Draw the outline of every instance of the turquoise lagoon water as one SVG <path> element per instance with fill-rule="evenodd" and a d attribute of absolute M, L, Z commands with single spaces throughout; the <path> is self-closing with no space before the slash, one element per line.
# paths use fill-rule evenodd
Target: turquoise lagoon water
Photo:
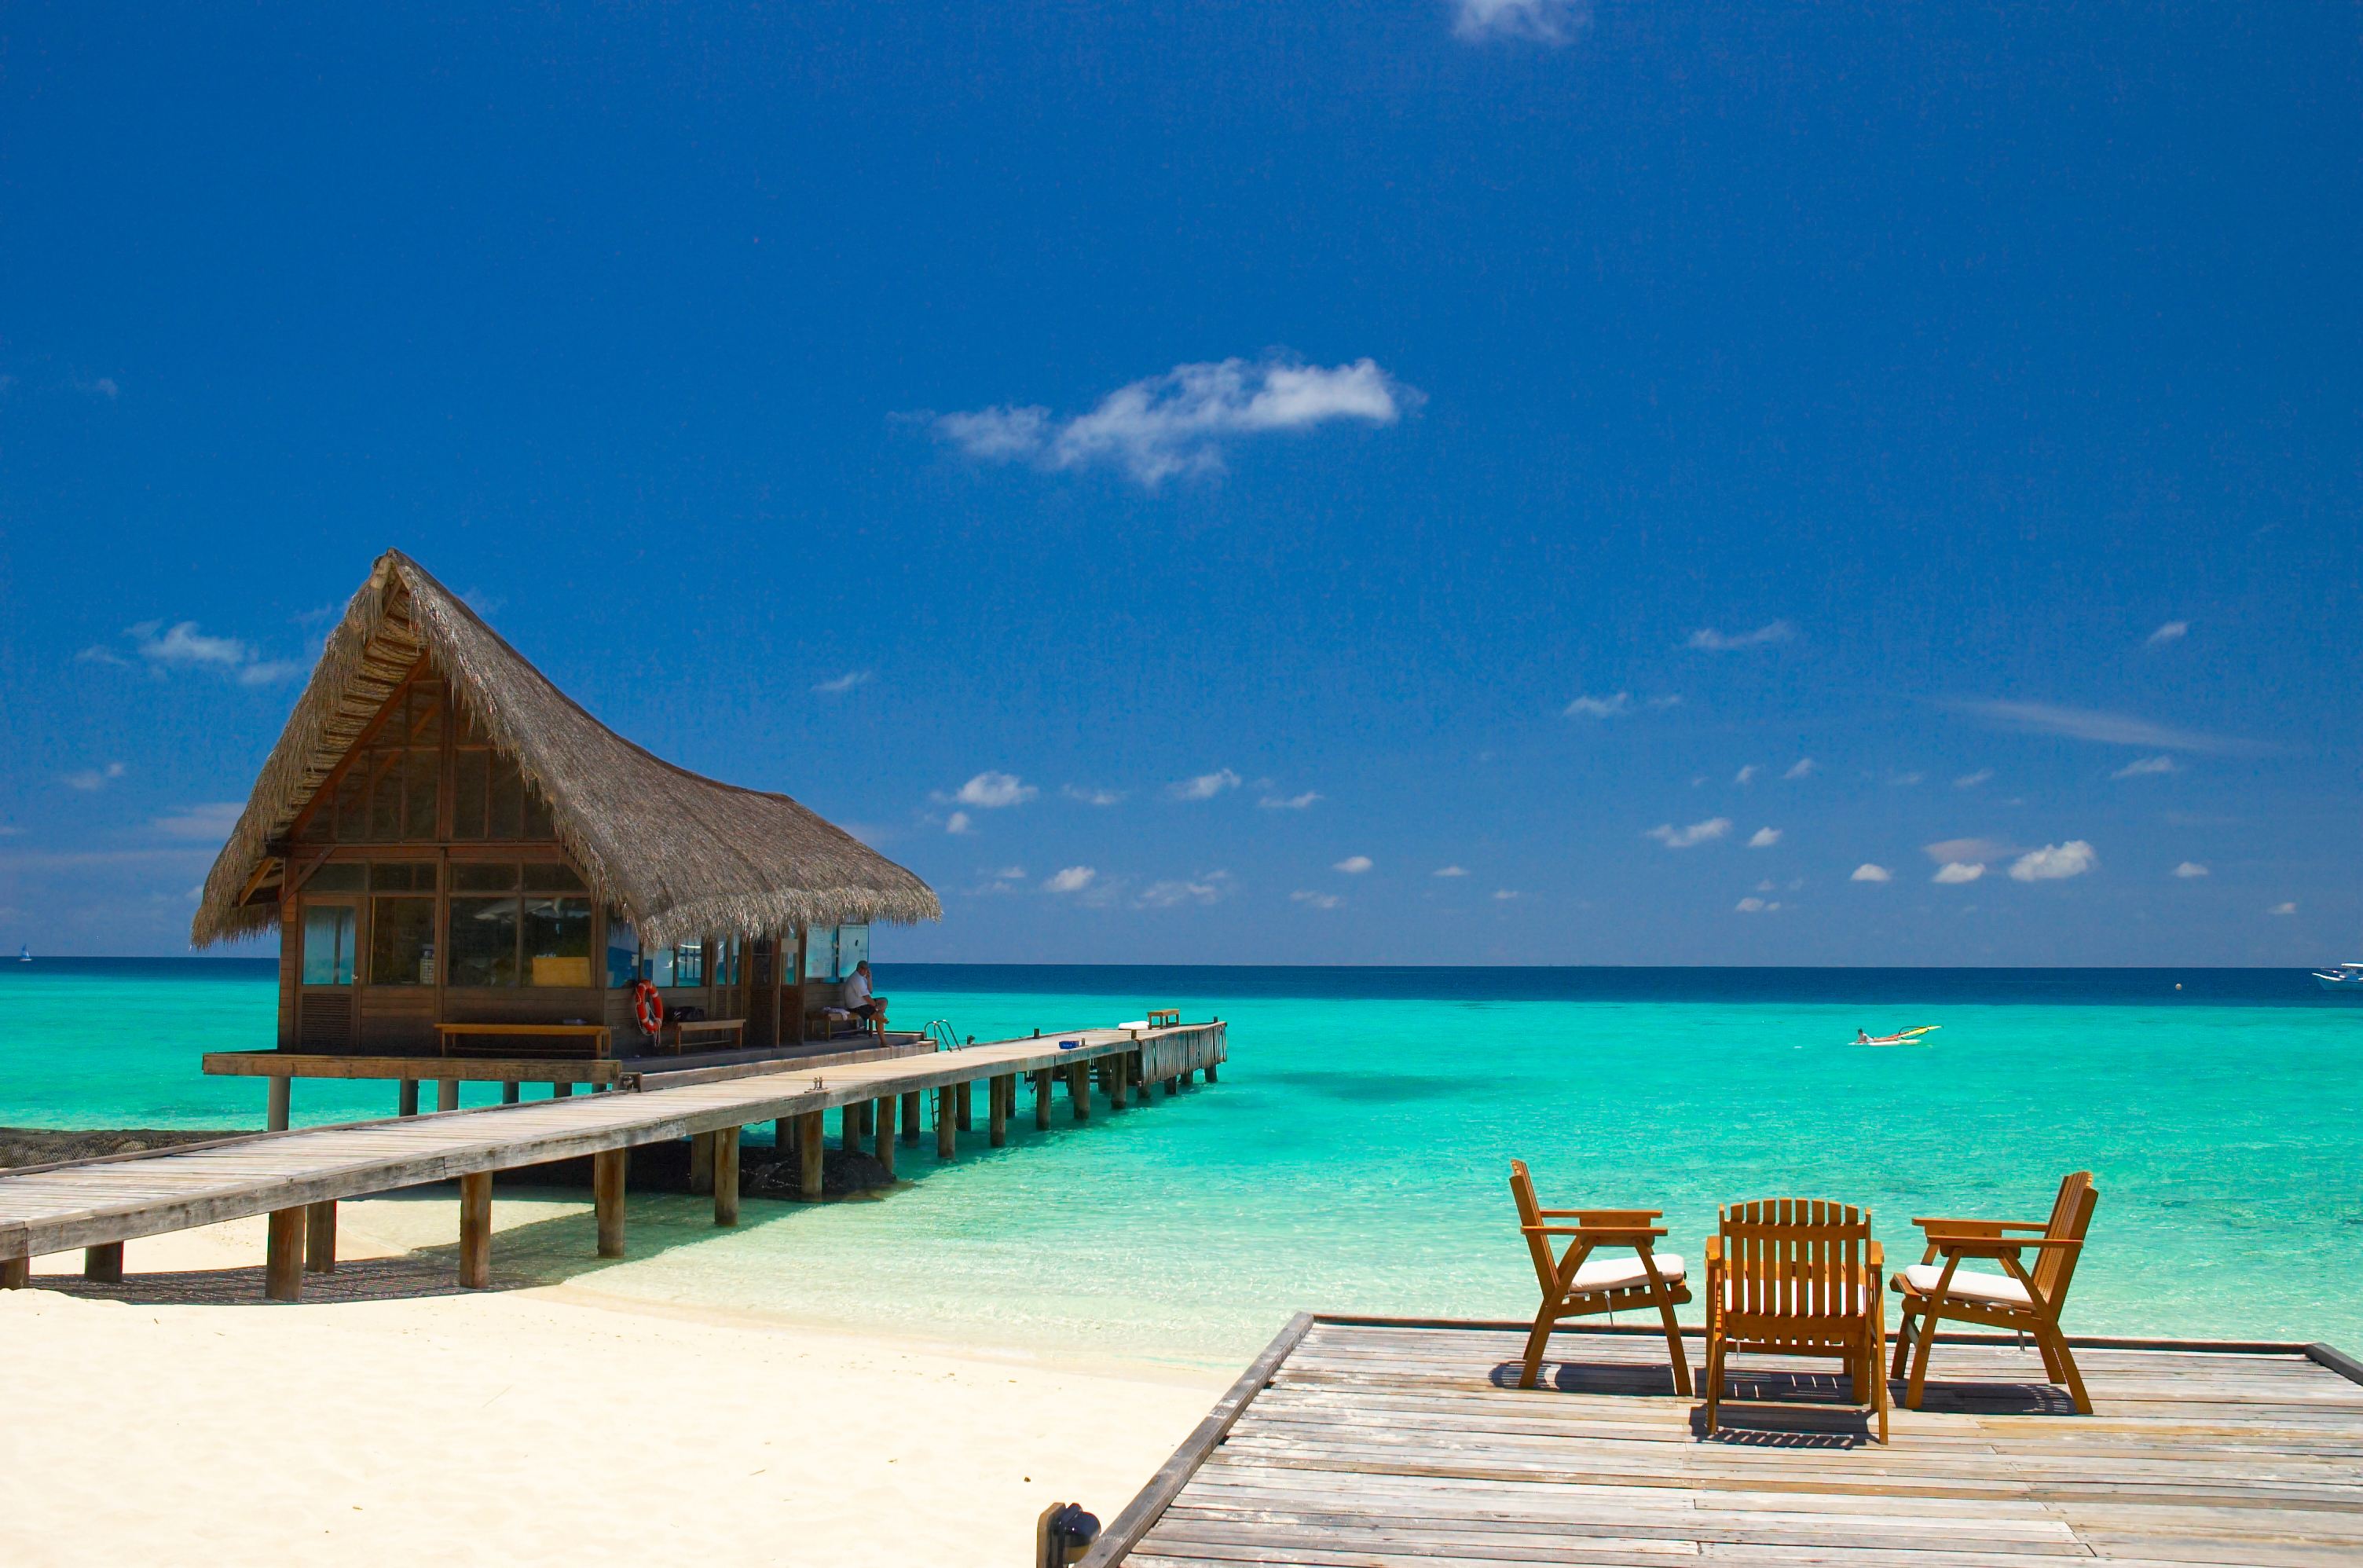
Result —
<path fill-rule="evenodd" d="M 1137 1018 L 1152 1004 L 1229 1020 L 1233 1058 L 1221 1084 L 1073 1127 L 1037 1135 L 1022 1113 L 1004 1151 L 968 1140 L 952 1165 L 907 1149 L 891 1197 L 813 1207 L 750 1202 L 739 1230 L 716 1232 L 704 1200 L 654 1196 L 635 1203 L 632 1259 L 593 1264 L 587 1218 L 574 1214 L 503 1238 L 501 1266 L 640 1297 L 751 1307 L 851 1327 L 1203 1362 L 1237 1362 L 1297 1308 L 1521 1318 L 1535 1291 L 1504 1185 L 1507 1158 L 1527 1159 L 1549 1203 L 1662 1207 L 1677 1250 L 1694 1261 L 1720 1202 L 1790 1194 L 1869 1206 L 1894 1264 L 1916 1260 L 1914 1214 L 2043 1218 L 2061 1173 L 2088 1165 L 2104 1194 L 2069 1314 L 2078 1331 L 2326 1340 L 2363 1350 L 2363 1009 L 2319 995 L 2303 974 L 2275 972 L 1150 969 L 882 965 L 898 1022 L 943 1017 L 979 1040 Z M 216 960 L 0 966 L 0 1124 L 259 1126 L 262 1085 L 198 1073 L 201 1051 L 268 1043 L 274 1001 L 268 966 Z M 391 1085 L 297 1084 L 299 1121 L 389 1114 Z M 1859 1050 L 1852 1031 L 1942 1024 L 1928 1049 Z"/>

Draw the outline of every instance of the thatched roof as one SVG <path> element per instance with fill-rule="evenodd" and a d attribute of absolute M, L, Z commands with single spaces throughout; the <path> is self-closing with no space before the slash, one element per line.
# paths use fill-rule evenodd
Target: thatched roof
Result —
<path fill-rule="evenodd" d="M 432 576 L 399 551 L 387 551 L 348 606 L 205 882 L 191 937 L 199 947 L 272 929 L 279 915 L 268 890 L 278 883 L 293 823 L 422 655 L 447 679 L 452 697 L 545 797 L 559 835 L 595 893 L 629 916 L 646 939 L 659 945 L 711 932 L 776 934 L 793 927 L 941 918 L 938 898 L 919 878 L 785 795 L 727 785 L 671 765 L 614 733 L 572 701 Z"/>

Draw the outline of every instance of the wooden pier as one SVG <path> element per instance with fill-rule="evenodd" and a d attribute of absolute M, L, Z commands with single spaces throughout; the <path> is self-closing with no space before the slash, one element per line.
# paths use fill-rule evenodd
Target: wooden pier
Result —
<path fill-rule="evenodd" d="M 2078 1417 L 2029 1348 L 1941 1337 L 1924 1410 L 1895 1409 L 1890 1446 L 1872 1445 L 1839 1380 L 1771 1362 L 1736 1362 L 1746 1396 L 1826 1402 L 1726 1411 L 1724 1430 L 1707 1438 L 1697 1399 L 1674 1396 L 1662 1336 L 1593 1329 L 1559 1331 L 1539 1389 L 1517 1388 L 1525 1325 L 1422 1323 L 1305 1315 L 1294 1319 L 1082 1560 L 1086 1568 L 1203 1568 L 1246 1563 L 1330 1568 L 1474 1568 L 1508 1563 L 1652 1564 L 1682 1558 L 1859 1568 L 2028 1568 L 2074 1558 L 2133 1564 L 2323 1565 L 2363 1562 L 2363 1367 L 2328 1347 L 2072 1340 L 2097 1413 Z"/>
<path fill-rule="evenodd" d="M 33 1257 L 83 1248 L 91 1277 L 120 1277 L 124 1241 L 267 1213 L 266 1295 L 294 1300 L 304 1273 L 332 1270 L 337 1202 L 456 1178 L 461 1188 L 460 1284 L 478 1288 L 489 1283 L 493 1173 L 570 1158 L 593 1157 L 599 1255 L 623 1254 L 627 1151 L 639 1144 L 693 1138 L 694 1167 L 711 1183 L 718 1225 L 738 1219 L 738 1160 L 741 1129 L 774 1120 L 799 1152 L 803 1195 L 820 1196 L 826 1113 L 842 1111 L 841 1139 L 868 1144 L 892 1172 L 898 1123 L 916 1136 L 922 1095 L 937 1095 L 938 1155 L 951 1156 L 971 1084 L 988 1084 L 987 1139 L 1000 1145 L 1023 1077 L 1034 1085 L 1037 1127 L 1050 1126 L 1054 1074 L 1065 1077 L 1073 1118 L 1089 1118 L 1095 1082 L 1115 1110 L 1161 1086 L 1170 1095 L 1200 1072 L 1211 1083 L 1226 1055 L 1226 1028 L 1219 1021 L 1152 1029 L 1091 1029 L 935 1052 L 821 1065 L 749 1063 L 665 1074 L 652 1087 L 280 1132 L 0 1173 L 0 1286 L 23 1286 Z"/>

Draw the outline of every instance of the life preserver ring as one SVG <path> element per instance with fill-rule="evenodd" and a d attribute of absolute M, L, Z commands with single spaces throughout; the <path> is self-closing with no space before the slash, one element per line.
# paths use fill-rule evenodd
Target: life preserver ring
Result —
<path fill-rule="evenodd" d="M 665 1014 L 664 1001 L 657 989 L 648 979 L 636 980 L 631 989 L 632 1003 L 638 1022 L 642 1032 L 653 1040 L 661 1030 Z"/>

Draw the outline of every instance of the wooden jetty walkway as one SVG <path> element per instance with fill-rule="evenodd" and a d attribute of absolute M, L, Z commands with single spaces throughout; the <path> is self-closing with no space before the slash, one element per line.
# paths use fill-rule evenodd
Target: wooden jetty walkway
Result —
<path fill-rule="evenodd" d="M 1516 1387 L 1525 1325 L 1441 1324 L 1304 1316 L 1293 1321 L 1082 1560 L 1086 1568 L 1202 1568 L 1245 1563 L 1332 1568 L 1496 1568 L 1504 1563 L 1656 1564 L 1684 1559 L 1860 1568 L 2029 1568 L 2080 1557 L 2131 1565 L 2363 1563 L 2363 1367 L 2328 1347 L 2072 1340 L 2097 1412 L 2081 1418 L 2046 1379 L 2036 1353 L 2001 1337 L 1972 1342 L 1941 1337 L 1924 1410 L 1894 1409 L 1891 1445 L 1872 1445 L 1836 1378 L 1740 1359 L 1737 1382 L 1751 1397 L 1825 1394 L 1832 1405 L 1726 1409 L 1723 1432 L 1707 1440 L 1697 1400 L 1673 1396 L 1663 1338 L 1596 1329 L 1559 1331 L 1539 1389 Z"/>
<path fill-rule="evenodd" d="M 1115 1110 L 1160 1085 L 1170 1095 L 1201 1071 L 1211 1084 L 1226 1054 L 1226 1027 L 1219 1021 L 1150 1029 L 1095 1029 L 926 1053 L 815 1066 L 771 1063 L 665 1075 L 651 1087 L 272 1133 L 0 1173 L 0 1288 L 28 1284 L 30 1258 L 83 1248 L 90 1278 L 120 1278 L 124 1241 L 267 1213 L 266 1295 L 295 1300 L 304 1273 L 333 1269 L 337 1201 L 457 1178 L 460 1185 L 460 1283 L 475 1288 L 489 1284 L 492 1173 L 569 1158 L 592 1157 L 599 1255 L 623 1255 L 627 1151 L 634 1146 L 682 1137 L 695 1140 L 693 1167 L 711 1178 L 717 1224 L 737 1222 L 738 1134 L 747 1126 L 771 1120 L 798 1152 L 803 1195 L 820 1197 L 825 1113 L 838 1108 L 848 1145 L 868 1138 L 891 1173 L 898 1134 L 915 1139 L 926 1095 L 934 1095 L 938 1155 L 951 1157 L 979 1081 L 988 1085 L 987 1136 L 997 1146 L 1016 1106 L 1018 1079 L 1032 1081 L 1037 1127 L 1050 1126 L 1053 1078 L 1063 1078 L 1075 1120 L 1090 1117 L 1095 1084 Z"/>

